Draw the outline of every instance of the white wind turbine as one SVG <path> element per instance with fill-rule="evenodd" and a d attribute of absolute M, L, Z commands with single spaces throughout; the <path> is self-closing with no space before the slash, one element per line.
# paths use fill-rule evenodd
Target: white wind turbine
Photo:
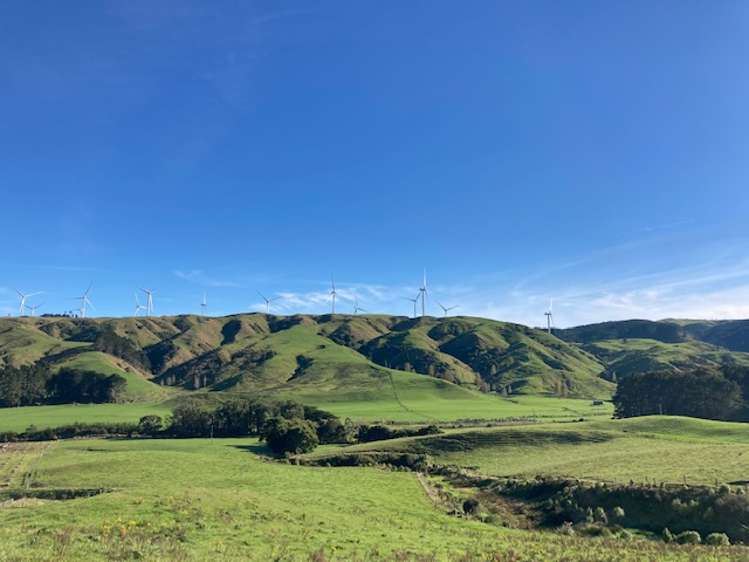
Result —
<path fill-rule="evenodd" d="M 43 306 L 43 302 L 39 304 L 33 305 L 27 305 L 27 308 L 31 311 L 30 316 L 34 318 L 37 309 Z"/>
<path fill-rule="evenodd" d="M 443 311 L 444 317 L 447 317 L 447 313 L 451 310 L 458 308 L 458 305 L 450 306 L 451 307 L 446 307 L 443 305 L 438 301 L 436 301 L 439 306 Z"/>
<path fill-rule="evenodd" d="M 279 297 L 267 297 L 262 293 L 258 290 L 257 292 L 261 298 L 262 298 L 265 303 L 266 309 L 266 314 L 270 314 L 270 305 L 272 301 L 278 300 Z"/>
<path fill-rule="evenodd" d="M 333 277 L 331 275 L 331 290 L 329 294 L 331 295 L 331 306 L 332 314 L 335 314 L 336 297 L 337 295 L 336 289 Z"/>
<path fill-rule="evenodd" d="M 427 289 L 426 270 L 424 270 L 423 283 L 419 290 L 419 295 L 421 299 L 421 314 L 423 318 L 425 315 L 425 305 L 427 293 Z"/>
<path fill-rule="evenodd" d="M 360 312 L 367 312 L 367 310 L 363 308 L 358 305 L 358 300 L 355 296 L 354 300 L 354 304 L 353 311 L 354 315 L 356 315 Z"/>
<path fill-rule="evenodd" d="M 201 312 L 203 316 L 206 316 L 207 304 L 207 296 L 205 292 L 204 292 L 202 301 L 200 307 L 201 305 Z"/>
<path fill-rule="evenodd" d="M 19 296 L 20 305 L 19 306 L 19 316 L 23 316 L 25 313 L 25 309 L 27 308 L 26 303 L 27 299 L 33 296 L 39 295 L 43 292 L 37 292 L 26 294 L 22 293 L 21 291 L 16 289 L 16 291 Z"/>
<path fill-rule="evenodd" d="M 80 300 L 79 314 L 81 318 L 86 318 L 87 305 L 95 309 L 95 308 L 88 295 L 92 287 L 92 283 L 90 283 L 84 294 L 78 297 L 75 297 L 76 300 Z"/>
<path fill-rule="evenodd" d="M 548 311 L 544 313 L 546 317 L 547 321 L 547 330 L 550 335 L 552 333 L 553 319 L 553 315 L 552 311 L 553 305 L 553 299 L 550 299 L 550 302 Z"/>
<path fill-rule="evenodd" d="M 417 315 L 417 304 L 419 300 L 419 294 L 417 294 L 416 298 L 403 297 L 404 299 L 409 301 L 412 302 L 413 306 L 413 317 L 415 318 Z"/>
<path fill-rule="evenodd" d="M 139 312 L 143 311 L 143 312 L 147 311 L 146 306 L 140 304 L 137 292 L 136 292 L 134 296 L 135 296 L 135 316 L 138 316 Z"/>
<path fill-rule="evenodd" d="M 154 293 L 152 290 L 148 289 L 141 288 L 140 290 L 145 293 L 147 298 L 146 307 L 146 315 L 150 317 L 153 313 L 153 297 Z"/>

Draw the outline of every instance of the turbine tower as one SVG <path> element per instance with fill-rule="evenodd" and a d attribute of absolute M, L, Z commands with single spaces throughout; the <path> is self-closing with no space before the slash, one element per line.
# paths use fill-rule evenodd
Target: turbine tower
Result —
<path fill-rule="evenodd" d="M 331 289 L 330 293 L 331 297 L 332 314 L 335 314 L 336 297 L 337 295 L 336 289 L 333 277 L 331 275 Z"/>
<path fill-rule="evenodd" d="M 139 301 L 137 291 L 134 296 L 135 296 L 135 311 L 134 316 L 138 316 L 139 312 L 144 311 L 146 311 L 146 307 L 143 305 L 141 305 Z"/>
<path fill-rule="evenodd" d="M 446 307 L 443 305 L 438 301 L 436 301 L 439 306 L 443 311 L 444 317 L 447 317 L 447 313 L 451 310 L 458 308 L 458 305 L 450 306 L 451 307 Z"/>
<path fill-rule="evenodd" d="M 257 292 L 261 298 L 262 298 L 265 303 L 266 307 L 266 314 L 270 314 L 270 303 L 279 298 L 280 297 L 273 297 L 269 298 L 259 291 L 257 291 Z"/>
<path fill-rule="evenodd" d="M 147 298 L 146 307 L 146 314 L 149 318 L 153 313 L 153 294 L 154 294 L 152 290 L 148 289 L 141 288 L 140 290 L 145 293 Z"/>
<path fill-rule="evenodd" d="M 203 316 L 206 316 L 207 304 L 207 296 L 205 292 L 204 292 L 202 301 L 200 307 L 201 305 L 201 312 Z"/>
<path fill-rule="evenodd" d="M 360 312 L 367 312 L 367 310 L 361 307 L 360 308 L 358 304 L 358 300 L 355 296 L 354 300 L 354 304 L 353 311 L 354 315 L 357 315 L 359 311 Z"/>
<path fill-rule="evenodd" d="M 425 315 L 425 305 L 427 290 L 426 269 L 424 269 L 423 282 L 422 286 L 419 289 L 419 293 L 421 300 L 421 316 L 424 317 Z"/>
<path fill-rule="evenodd" d="M 403 297 L 404 299 L 409 301 L 413 303 L 413 317 L 415 318 L 417 315 L 417 304 L 419 300 L 419 293 L 415 298 Z"/>
<path fill-rule="evenodd" d="M 43 302 L 39 304 L 33 305 L 27 305 L 27 308 L 31 311 L 30 316 L 34 318 L 37 309 L 43 306 Z"/>
<path fill-rule="evenodd" d="M 19 316 L 24 316 L 25 310 L 27 308 L 26 303 L 27 299 L 33 296 L 39 295 L 43 293 L 37 292 L 26 294 L 23 293 L 19 290 L 15 290 L 19 296 L 20 305 L 19 306 Z"/>
<path fill-rule="evenodd" d="M 95 308 L 88 295 L 92 287 L 92 283 L 90 283 L 88 287 L 84 293 L 80 296 L 75 298 L 80 301 L 79 314 L 82 319 L 86 317 L 87 306 L 92 306 L 90 307 Z"/>
<path fill-rule="evenodd" d="M 550 335 L 552 333 L 553 317 L 552 309 L 553 305 L 553 301 L 551 298 L 548 311 L 544 313 L 546 317 L 547 321 L 547 330 Z"/>

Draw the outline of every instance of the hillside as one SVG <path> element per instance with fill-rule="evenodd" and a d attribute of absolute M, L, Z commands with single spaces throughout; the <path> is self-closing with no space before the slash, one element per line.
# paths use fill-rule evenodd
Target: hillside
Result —
<path fill-rule="evenodd" d="M 749 352 L 749 320 L 711 320 L 667 319 L 656 321 L 633 319 L 592 324 L 563 329 L 554 329 L 554 335 L 568 342 L 585 343 L 615 339 L 649 339 L 667 343 L 682 343 L 692 341 L 698 341 L 738 352 Z"/>
<path fill-rule="evenodd" d="M 723 365 L 749 365 L 749 321 L 713 321 L 668 319 L 659 321 L 633 320 L 600 323 L 564 329 L 553 330 L 555 335 L 569 343 L 574 343 L 608 366 L 604 378 L 612 380 L 635 373 L 654 371 L 678 371 L 697 367 L 708 368 L 717 368 Z"/>
<path fill-rule="evenodd" d="M 128 393 L 135 399 L 155 399 L 163 395 L 165 388 L 269 393 L 318 401 L 371 400 L 393 392 L 396 378 L 400 385 L 427 394 L 477 395 L 476 390 L 493 390 L 505 395 L 542 394 L 576 397 L 609 397 L 613 386 L 599 377 L 606 366 L 587 352 L 542 331 L 515 324 L 468 317 L 412 319 L 381 315 L 276 316 L 261 314 L 244 314 L 218 318 L 197 316 L 82 319 L 53 317 L 0 319 L 0 363 L 15 366 L 42 362 L 54 369 L 75 364 L 98 372 L 120 374 L 128 379 Z"/>

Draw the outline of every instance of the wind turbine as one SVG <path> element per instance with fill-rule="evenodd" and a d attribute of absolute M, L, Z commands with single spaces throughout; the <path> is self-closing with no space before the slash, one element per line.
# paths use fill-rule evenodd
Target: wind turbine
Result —
<path fill-rule="evenodd" d="M 259 291 L 257 291 L 257 292 L 261 297 L 265 303 L 266 307 L 266 314 L 270 314 L 270 303 L 279 298 L 280 297 L 275 297 L 269 298 Z"/>
<path fill-rule="evenodd" d="M 458 308 L 458 305 L 450 306 L 451 307 L 446 307 L 443 305 L 438 301 L 436 301 L 439 306 L 443 311 L 444 315 L 444 317 L 447 317 L 447 313 L 451 310 Z"/>
<path fill-rule="evenodd" d="M 425 303 L 427 292 L 426 269 L 424 269 L 423 283 L 419 290 L 419 294 L 421 299 L 422 317 L 426 316 L 425 315 Z"/>
<path fill-rule="evenodd" d="M 544 313 L 546 317 L 547 321 L 547 330 L 550 335 L 552 333 L 553 315 L 552 311 L 553 303 L 553 299 L 550 299 L 550 302 L 548 311 Z"/>
<path fill-rule="evenodd" d="M 335 310 L 336 298 L 337 294 L 333 277 L 331 275 L 331 290 L 329 294 L 331 295 L 332 314 L 335 314 Z"/>
<path fill-rule="evenodd" d="M 205 292 L 204 291 L 203 298 L 203 299 L 200 306 L 201 306 L 201 312 L 203 316 L 206 316 L 207 304 L 207 296 Z"/>
<path fill-rule="evenodd" d="M 25 312 L 26 306 L 26 300 L 31 297 L 36 295 L 43 294 L 40 292 L 36 292 L 28 294 L 25 294 L 20 291 L 16 289 L 16 291 L 19 296 L 20 303 L 19 308 L 19 316 L 23 316 Z"/>
<path fill-rule="evenodd" d="M 75 297 L 75 299 L 80 300 L 81 304 L 80 303 L 79 313 L 81 318 L 85 318 L 86 314 L 87 306 L 92 306 L 90 307 L 95 308 L 88 296 L 90 291 L 92 287 L 92 283 L 90 283 L 84 294 L 78 297 Z"/>
<path fill-rule="evenodd" d="M 135 316 L 138 316 L 138 313 L 142 311 L 146 311 L 146 307 L 143 305 L 141 305 L 139 301 L 137 291 L 135 294 L 135 306 L 136 304 L 135 311 Z"/>
<path fill-rule="evenodd" d="M 355 296 L 354 300 L 354 304 L 353 311 L 354 315 L 358 315 L 358 312 L 367 312 L 367 310 L 358 306 L 358 300 Z"/>
<path fill-rule="evenodd" d="M 145 293 L 147 297 L 146 308 L 146 315 L 150 317 L 153 312 L 153 296 L 154 292 L 152 290 L 148 289 L 141 288 L 140 290 Z"/>
<path fill-rule="evenodd" d="M 27 305 L 27 307 L 31 312 L 30 316 L 33 317 L 34 317 L 37 309 L 43 306 L 43 303 L 39 303 L 41 304 L 31 305 Z"/>
<path fill-rule="evenodd" d="M 416 298 L 403 297 L 404 299 L 409 301 L 413 303 L 413 317 L 415 318 L 417 315 L 417 304 L 419 300 L 419 294 L 417 294 Z"/>

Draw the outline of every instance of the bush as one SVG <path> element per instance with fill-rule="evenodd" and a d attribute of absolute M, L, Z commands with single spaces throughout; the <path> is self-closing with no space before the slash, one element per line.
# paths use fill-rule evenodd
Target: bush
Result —
<path fill-rule="evenodd" d="M 276 454 L 281 455 L 288 453 L 295 454 L 306 453 L 312 451 L 319 443 L 317 432 L 315 426 L 312 422 L 302 419 L 293 419 L 289 420 L 282 417 L 271 418 L 266 425 L 262 435 L 265 439 L 270 449 Z"/>
<path fill-rule="evenodd" d="M 698 544 L 702 543 L 700 534 L 696 531 L 685 531 L 676 535 L 675 539 L 678 544 Z"/>
<path fill-rule="evenodd" d="M 595 508 L 594 514 L 594 518 L 595 522 L 604 525 L 608 525 L 608 518 L 604 509 L 600 506 Z"/>
<path fill-rule="evenodd" d="M 724 533 L 711 533 L 706 537 L 705 542 L 706 544 L 714 546 L 728 546 L 731 544 L 728 536 Z"/>
<path fill-rule="evenodd" d="M 209 410 L 197 401 L 187 401 L 177 406 L 173 411 L 170 428 L 170 432 L 177 436 L 184 437 L 203 437 L 212 435 L 213 423 L 213 412 Z"/>
<path fill-rule="evenodd" d="M 145 435 L 154 435 L 159 433 L 162 431 L 164 423 L 162 417 L 155 415 L 146 415 L 139 420 L 138 427 L 138 433 Z"/>
<path fill-rule="evenodd" d="M 616 520 L 620 520 L 624 519 L 625 515 L 625 513 L 624 509 L 620 506 L 617 506 L 613 508 L 612 513 L 612 519 Z"/>
<path fill-rule="evenodd" d="M 464 514 L 474 516 L 478 514 L 481 508 L 480 503 L 477 499 L 471 498 L 464 501 L 462 506 Z"/>
<path fill-rule="evenodd" d="M 661 536 L 664 542 L 669 543 L 670 543 L 674 542 L 675 538 L 672 532 L 668 528 L 664 528 L 661 534 Z"/>

